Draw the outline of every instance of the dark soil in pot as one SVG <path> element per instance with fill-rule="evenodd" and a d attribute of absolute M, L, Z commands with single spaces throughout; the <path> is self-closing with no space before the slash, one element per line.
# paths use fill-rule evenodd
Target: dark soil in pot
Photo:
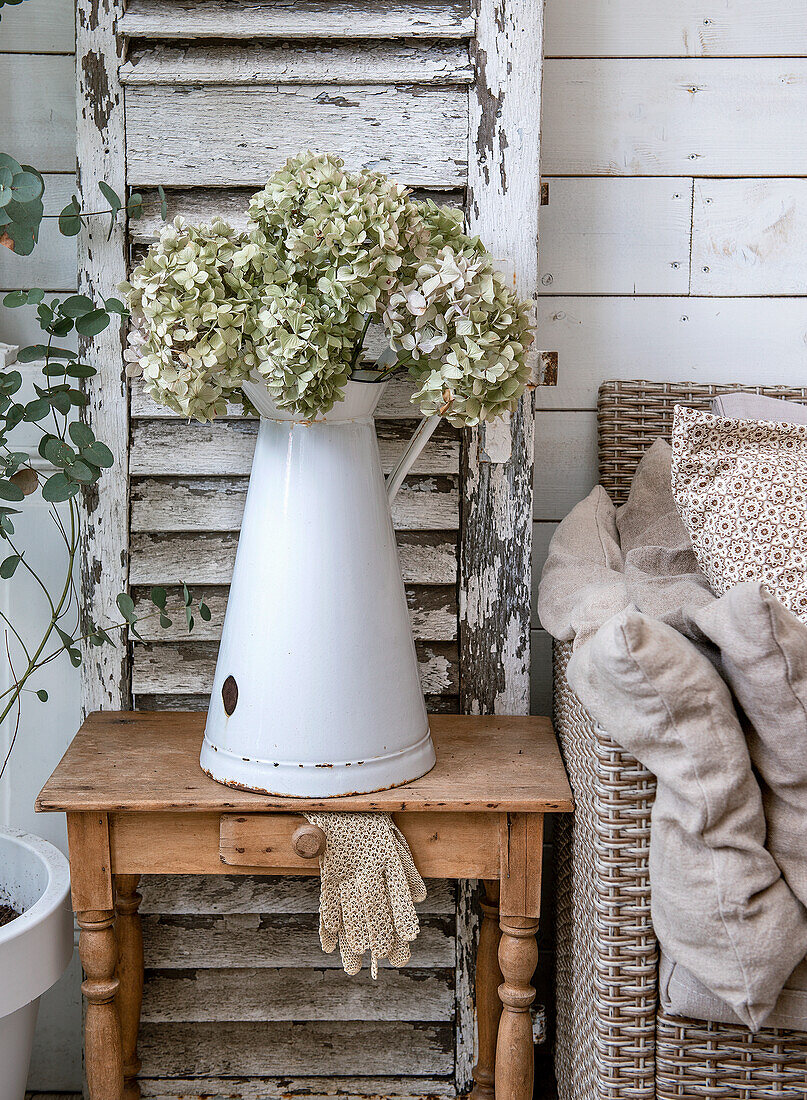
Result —
<path fill-rule="evenodd" d="M 8 924 L 19 916 L 20 914 L 10 906 L 6 904 L 0 904 L 0 928 Z"/>

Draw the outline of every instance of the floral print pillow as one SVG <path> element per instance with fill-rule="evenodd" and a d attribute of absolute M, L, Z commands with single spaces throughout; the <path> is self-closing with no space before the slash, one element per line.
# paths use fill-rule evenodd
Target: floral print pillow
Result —
<path fill-rule="evenodd" d="M 761 581 L 795 615 L 807 622 L 807 425 L 727 418 L 676 405 L 672 439 L 672 486 L 674 498 L 689 534 L 700 568 L 718 596 L 742 581 Z"/>

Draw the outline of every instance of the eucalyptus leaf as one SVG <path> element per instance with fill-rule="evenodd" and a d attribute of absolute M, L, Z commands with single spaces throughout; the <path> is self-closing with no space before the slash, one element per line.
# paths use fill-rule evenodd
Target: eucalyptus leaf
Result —
<path fill-rule="evenodd" d="M 58 223 L 59 230 L 63 235 L 68 237 L 78 235 L 81 229 L 82 223 L 77 202 L 74 199 L 64 207 L 59 216 Z"/>
<path fill-rule="evenodd" d="M 105 199 L 109 202 L 111 209 L 114 215 L 120 210 L 123 204 L 121 199 L 113 189 L 104 181 L 100 181 L 98 187 Z"/>
<path fill-rule="evenodd" d="M 114 458 L 112 453 L 106 445 L 101 442 L 97 441 L 81 451 L 82 457 L 101 468 L 110 468 L 114 463 Z"/>
<path fill-rule="evenodd" d="M 23 493 L 26 496 L 32 495 L 38 487 L 39 481 L 36 471 L 30 468 L 26 468 L 17 471 L 16 473 L 12 474 L 10 479 Z"/>
<path fill-rule="evenodd" d="M 36 691 L 37 698 L 42 702 L 47 702 L 49 698 L 48 691 L 44 689 L 40 689 Z"/>
<path fill-rule="evenodd" d="M 67 468 L 66 472 L 72 478 L 84 484 L 90 484 L 97 480 L 99 472 L 79 458 Z"/>
<path fill-rule="evenodd" d="M 14 502 L 20 502 L 24 500 L 24 493 L 18 486 L 8 479 L 0 478 L 0 498 Z"/>
<path fill-rule="evenodd" d="M 76 495 L 79 491 L 79 487 L 78 483 L 70 481 L 63 472 L 58 472 L 50 477 L 45 483 L 42 490 L 42 495 L 44 499 L 50 502 L 58 502 L 67 500 Z"/>
<path fill-rule="evenodd" d="M 156 586 L 151 588 L 150 597 L 153 604 L 158 608 L 165 611 L 167 595 L 165 588 L 158 586 Z"/>
<path fill-rule="evenodd" d="M 91 337 L 99 334 L 107 328 L 110 323 L 110 316 L 105 310 L 95 309 L 77 318 L 75 323 L 77 331 L 82 335 L 87 337 Z"/>
<path fill-rule="evenodd" d="M 119 593 L 116 598 L 116 603 L 124 619 L 131 625 L 136 622 L 136 618 L 133 601 L 131 597 L 128 593 Z"/>
<path fill-rule="evenodd" d="M 68 431 L 71 439 L 77 448 L 87 447 L 95 442 L 95 436 L 91 429 L 86 425 L 79 422 L 74 422 L 69 425 Z"/>
<path fill-rule="evenodd" d="M 44 398 L 38 398 L 26 404 L 24 418 L 25 422 L 36 422 L 47 416 L 50 411 L 51 405 L 50 401 Z"/>
<path fill-rule="evenodd" d="M 0 578 L 9 579 L 13 576 L 21 560 L 21 556 L 17 554 L 12 554 L 4 559 L 0 564 Z"/>
<path fill-rule="evenodd" d="M 90 312 L 95 308 L 95 304 L 88 296 L 81 294 L 74 294 L 63 300 L 59 306 L 59 310 L 63 315 L 75 318 L 80 317 Z"/>

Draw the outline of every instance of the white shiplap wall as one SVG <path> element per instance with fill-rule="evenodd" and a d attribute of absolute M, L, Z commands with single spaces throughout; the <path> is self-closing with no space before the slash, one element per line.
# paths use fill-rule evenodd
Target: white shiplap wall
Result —
<path fill-rule="evenodd" d="M 549 205 L 541 208 L 539 345 L 559 353 L 559 386 L 538 394 L 534 551 L 536 585 L 552 532 L 559 521 L 596 483 L 596 394 L 602 379 L 623 378 L 805 384 L 807 365 L 807 178 L 807 4 L 798 0 L 546 0 L 542 175 L 549 183 Z M 548 714 L 551 706 L 550 645 L 536 618 L 533 636 L 533 711 Z"/>

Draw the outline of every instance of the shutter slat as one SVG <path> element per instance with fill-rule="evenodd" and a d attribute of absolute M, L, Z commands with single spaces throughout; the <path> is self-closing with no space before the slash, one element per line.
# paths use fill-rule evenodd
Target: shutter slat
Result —
<path fill-rule="evenodd" d="M 150 535 L 134 533 L 131 540 L 130 585 L 175 584 L 179 578 L 192 585 L 228 585 L 231 579 L 238 536 L 232 533 Z M 454 585 L 457 577 L 457 536 L 450 532 L 401 532 L 396 537 L 404 582 L 412 584 Z"/>
<path fill-rule="evenodd" d="M 272 1023 L 214 1022 L 159 1024 L 149 1023 L 141 1025 L 138 1043 L 144 1077 L 186 1075 L 190 1066 L 201 1077 L 224 1075 L 288 1074 L 336 1075 L 354 1073 L 364 1075 L 397 1073 L 430 1076 L 454 1072 L 453 1027 L 443 1023 L 398 1023 L 382 1021 L 307 1021 L 299 1023 Z"/>
<path fill-rule="evenodd" d="M 132 690 L 135 695 L 160 693 L 167 694 L 201 694 L 209 691 L 215 672 L 217 645 L 211 642 L 187 642 L 137 645 L 133 646 L 132 675 Z M 457 646 L 451 643 L 417 643 L 418 665 L 423 692 L 429 694 L 457 694 L 458 688 Z"/>
<path fill-rule="evenodd" d="M 319 84 L 471 84 L 473 74 L 466 47 L 460 43 L 432 42 L 423 45 L 365 42 L 357 46 L 337 46 L 319 45 L 291 50 L 282 46 L 246 43 L 235 46 L 159 46 L 133 50 L 119 72 L 123 85 L 182 85 Z"/>
<path fill-rule="evenodd" d="M 131 491 L 131 530 L 137 532 L 186 531 L 234 531 L 240 528 L 249 481 L 247 477 L 165 478 L 134 479 Z M 404 483 L 392 505 L 393 524 L 399 530 L 457 530 L 459 514 L 457 478 L 445 475 L 429 476 L 410 476 Z"/>
<path fill-rule="evenodd" d="M 211 612 L 211 619 L 207 623 L 196 616 L 193 633 L 189 635 L 186 628 L 184 608 L 179 589 L 169 591 L 166 609 L 173 626 L 164 629 L 160 627 L 147 591 L 134 589 L 135 614 L 147 616 L 137 624 L 138 633 L 146 642 L 197 641 L 220 641 L 227 599 L 227 589 L 204 590 L 204 599 Z M 417 586 L 407 588 L 406 595 L 415 639 L 425 641 L 457 641 L 457 601 L 454 586 Z"/>
<path fill-rule="evenodd" d="M 194 186 L 203 178 L 211 187 L 263 186 L 270 175 L 301 149 L 337 149 L 349 166 L 383 171 L 410 186 L 448 188 L 464 186 L 467 173 L 468 95 L 465 88 L 352 85 L 306 85 L 231 87 L 166 87 L 133 85 L 125 90 L 128 182 L 130 186 Z"/>
<path fill-rule="evenodd" d="M 153 971 L 146 974 L 141 1019 L 143 1023 L 226 1021 L 391 1021 L 451 1021 L 454 1010 L 454 983 L 451 969 L 418 969 L 416 962 L 403 969 L 388 968 L 381 980 L 373 982 L 367 971 L 360 977 L 349 977 L 338 965 L 338 954 L 328 968 L 295 967 L 286 962 L 279 966 L 230 969 L 190 969 Z M 313 927 L 309 935 L 324 959 L 316 931 Z"/>
<path fill-rule="evenodd" d="M 215 421 L 207 424 L 191 423 L 185 421 L 143 420 L 133 425 L 130 455 L 130 473 L 132 477 L 153 475 L 200 476 L 249 476 L 258 423 L 253 420 Z M 413 467 L 414 474 L 456 474 L 459 462 L 459 440 L 457 431 L 444 424 L 439 427 Z M 416 426 L 414 422 L 381 422 L 377 428 L 382 467 L 386 474 L 396 465 Z"/>
<path fill-rule="evenodd" d="M 236 39 L 275 38 L 290 39 L 417 38 L 470 38 L 475 28 L 468 3 L 433 0 L 416 0 L 403 4 L 382 0 L 365 0 L 358 2 L 322 0 L 262 0 L 246 3 L 209 0 L 199 3 L 169 0 L 133 0 L 119 22 L 119 28 L 126 36 L 156 39 Z"/>

